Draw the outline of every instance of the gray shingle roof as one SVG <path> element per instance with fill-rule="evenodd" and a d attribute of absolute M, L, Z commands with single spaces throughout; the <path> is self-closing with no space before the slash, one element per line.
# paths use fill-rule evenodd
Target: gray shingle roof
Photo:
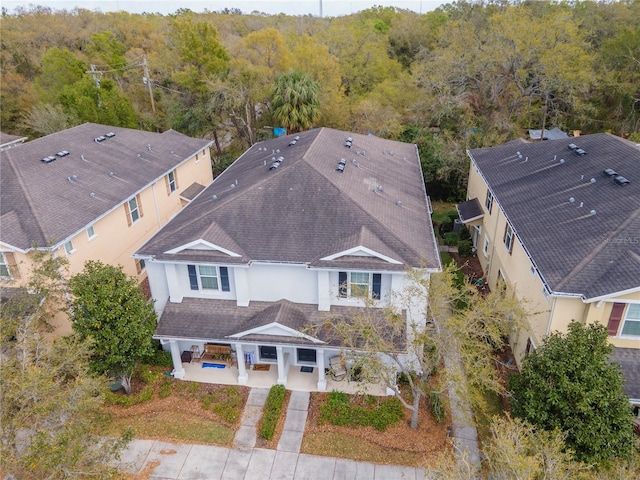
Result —
<path fill-rule="evenodd" d="M 619 363 L 625 380 L 625 387 L 624 391 L 627 396 L 632 399 L 640 400 L 640 349 L 630 348 L 614 348 L 610 357 L 612 361 Z"/>
<path fill-rule="evenodd" d="M 58 243 L 116 207 L 188 158 L 209 145 L 209 141 L 191 138 L 172 130 L 158 133 L 86 123 L 0 152 L 0 159 L 2 196 L 0 205 L 1 241 L 24 250 L 31 248 L 34 243 L 42 246 Z M 96 143 L 95 138 L 112 132 L 116 135 Z M 42 158 L 52 156 L 56 159 L 49 163 L 43 163 Z M 69 156 L 56 156 L 61 151 L 69 151 Z"/>
<path fill-rule="evenodd" d="M 297 262 L 318 265 L 325 256 L 362 245 L 394 258 L 405 266 L 439 268 L 439 262 L 425 194 L 420 165 L 415 145 L 386 140 L 374 136 L 354 134 L 325 128 L 300 133 L 298 143 L 288 147 L 292 135 L 257 143 L 247 151 L 200 195 L 136 253 L 163 259 L 183 260 L 192 253 L 163 254 L 168 250 L 201 239 L 242 255 L 242 260 Z M 344 172 L 337 172 L 336 168 L 341 158 L 347 160 Z M 270 170 L 274 158 L 285 157 L 278 168 Z M 353 137 L 352 149 L 345 147 L 346 137 Z M 336 267 L 341 265 L 338 258 L 331 263 Z"/>
<path fill-rule="evenodd" d="M 341 346 L 335 336 L 321 328 L 316 334 L 306 331 L 308 327 L 322 324 L 330 319 L 334 320 L 349 321 L 356 315 L 363 314 L 363 307 L 332 306 L 330 311 L 319 311 L 316 304 L 295 304 L 286 300 L 275 302 L 266 302 L 252 301 L 248 307 L 238 307 L 235 300 L 200 299 L 196 298 L 184 298 L 181 303 L 167 303 L 158 322 L 156 337 L 181 339 L 202 340 L 210 342 L 228 342 L 233 335 L 273 323 L 277 323 L 316 338 L 332 346 Z M 292 337 L 258 334 L 250 334 L 242 337 L 243 342 L 259 342 L 271 341 L 278 343 L 315 344 L 304 337 Z M 382 317 L 385 313 L 384 309 L 374 309 L 373 313 Z M 398 350 L 404 348 L 404 344 L 397 344 Z M 407 315 L 403 310 L 402 315 Z"/>
<path fill-rule="evenodd" d="M 587 299 L 594 298 L 640 287 L 640 149 L 632 143 L 610 134 L 593 134 L 567 139 L 530 143 L 521 141 L 490 148 L 474 149 L 469 152 L 522 243 L 531 256 L 542 276 L 554 292 L 579 294 Z M 602 173 L 608 167 L 630 180 L 630 184 L 622 186 Z M 567 147 L 572 143 L 587 153 L 580 156 Z"/>
<path fill-rule="evenodd" d="M 456 205 L 457 210 L 459 215 L 462 222 L 467 222 L 481 217 L 484 215 L 484 211 L 477 198 L 472 199 Z"/>

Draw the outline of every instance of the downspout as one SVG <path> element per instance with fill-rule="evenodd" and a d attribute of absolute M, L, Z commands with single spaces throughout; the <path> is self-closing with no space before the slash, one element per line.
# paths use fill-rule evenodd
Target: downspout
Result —
<path fill-rule="evenodd" d="M 162 227 L 160 213 L 159 211 L 157 197 L 155 187 L 157 183 L 158 182 L 154 182 L 152 185 L 152 190 L 154 201 L 154 205 L 157 217 L 158 227 L 160 228 Z"/>
<path fill-rule="evenodd" d="M 498 208 L 498 213 L 495 224 L 493 238 L 493 243 L 491 251 L 491 256 L 488 265 L 486 277 L 488 282 L 489 277 L 491 273 L 494 259 L 495 247 L 497 243 L 497 238 L 496 238 L 498 222 L 499 218 L 499 214 L 501 210 L 502 209 Z M 494 199 L 495 201 L 495 197 L 493 197 Z"/>
<path fill-rule="evenodd" d="M 548 321 L 546 329 L 545 336 L 548 336 L 550 332 L 551 325 L 554 312 L 557 298 L 556 296 L 553 296 L 553 299 Z"/>

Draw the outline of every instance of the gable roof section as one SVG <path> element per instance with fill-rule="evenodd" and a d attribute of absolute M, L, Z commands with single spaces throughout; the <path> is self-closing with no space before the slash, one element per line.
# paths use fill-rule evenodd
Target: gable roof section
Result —
<path fill-rule="evenodd" d="M 554 140 L 534 143 L 512 142 L 501 146 L 472 150 L 468 152 L 523 245 L 552 291 L 560 293 L 578 294 L 588 299 L 638 287 L 640 283 L 640 149 L 630 142 L 609 134 L 593 134 L 568 139 Z M 629 180 L 629 184 L 621 186 L 602 172 L 609 167 Z M 570 143 L 587 153 L 580 156 L 569 148 Z"/>
<path fill-rule="evenodd" d="M 322 258 L 362 245 L 411 267 L 440 268 L 416 146 L 379 138 L 323 128 L 300 133 L 296 145 L 288 146 L 292 136 L 275 138 L 252 146 L 202 193 L 138 251 L 137 255 L 166 259 L 171 258 L 163 253 L 196 238 L 200 238 L 214 221 L 222 230 L 206 240 L 231 251 L 242 252 L 247 261 L 285 262 L 302 263 L 319 266 Z M 347 161 L 344 171 L 339 173 L 336 168 L 342 157 Z M 269 168 L 278 157 L 284 157 L 277 168 Z M 352 148 L 345 147 L 346 137 L 353 137 Z M 333 267 L 340 267 L 341 259 L 330 260 Z"/>
<path fill-rule="evenodd" d="M 42 246 L 57 244 L 115 208 L 211 143 L 205 140 L 191 138 L 172 130 L 158 133 L 87 123 L 0 152 L 0 167 L 2 171 L 2 198 L 0 209 L 3 225 L 0 241 L 26 251 L 35 244 Z M 99 142 L 94 139 L 108 133 L 116 134 Z M 56 159 L 47 164 L 41 160 L 49 156 Z M 66 150 L 69 155 L 57 156 Z"/>

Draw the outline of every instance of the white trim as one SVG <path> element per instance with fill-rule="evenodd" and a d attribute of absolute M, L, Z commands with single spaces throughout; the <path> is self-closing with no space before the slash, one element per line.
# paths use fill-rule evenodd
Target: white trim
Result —
<path fill-rule="evenodd" d="M 629 289 L 617 292 L 587 299 L 583 299 L 585 303 L 591 303 L 601 301 L 610 301 L 620 303 L 634 303 L 634 301 L 624 300 L 617 300 L 616 297 L 634 293 L 640 292 L 640 286 Z"/>
<path fill-rule="evenodd" d="M 200 250 L 214 250 L 219 251 L 228 255 L 232 257 L 241 257 L 241 255 L 229 250 L 201 239 L 199 239 L 188 243 L 164 252 L 166 254 L 175 254 L 183 251 L 189 249 L 191 249 L 198 250 L 193 248 L 193 247 L 200 245 L 208 248 Z"/>
<path fill-rule="evenodd" d="M 296 330 L 289 327 L 283 325 L 277 322 L 272 322 L 272 323 L 241 332 L 229 336 L 226 338 L 231 338 L 239 340 L 243 337 L 248 335 L 255 334 L 259 334 L 264 331 L 274 327 L 281 329 L 285 332 L 291 334 L 290 336 L 298 338 L 303 338 L 313 342 L 317 344 L 323 344 L 327 343 L 316 338 L 302 333 Z M 280 345 L 280 343 L 274 343 L 274 345 Z"/>
<path fill-rule="evenodd" d="M 401 262 L 363 246 L 359 244 L 359 246 L 351 248 L 347 250 L 343 251 L 321 258 L 320 260 L 326 261 L 330 260 L 334 260 L 343 256 L 352 255 L 358 253 L 363 253 L 368 254 L 365 256 L 373 256 L 393 264 L 403 264 Z"/>

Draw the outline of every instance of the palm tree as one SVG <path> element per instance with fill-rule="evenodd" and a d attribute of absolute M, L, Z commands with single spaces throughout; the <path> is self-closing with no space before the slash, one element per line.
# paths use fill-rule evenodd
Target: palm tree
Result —
<path fill-rule="evenodd" d="M 303 72 L 291 70 L 278 76 L 272 91 L 272 99 L 271 103 L 273 119 L 281 126 L 287 128 L 288 133 L 294 133 L 311 128 L 320 116 L 319 102 L 320 84 Z"/>

